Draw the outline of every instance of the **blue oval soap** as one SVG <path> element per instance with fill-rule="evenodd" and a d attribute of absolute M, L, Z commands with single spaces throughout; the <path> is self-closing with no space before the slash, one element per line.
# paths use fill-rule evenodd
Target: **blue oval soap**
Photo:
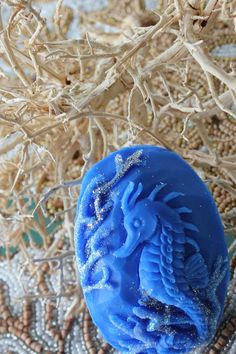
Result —
<path fill-rule="evenodd" d="M 222 315 L 229 276 L 228 256 L 222 224 L 214 201 L 205 185 L 191 167 L 175 153 L 160 147 L 144 145 L 125 148 L 113 153 L 93 166 L 83 178 L 77 209 L 75 225 L 75 239 L 76 257 L 80 280 L 86 302 L 92 318 L 107 342 L 122 353 L 180 354 L 207 343 L 213 338 Z"/>

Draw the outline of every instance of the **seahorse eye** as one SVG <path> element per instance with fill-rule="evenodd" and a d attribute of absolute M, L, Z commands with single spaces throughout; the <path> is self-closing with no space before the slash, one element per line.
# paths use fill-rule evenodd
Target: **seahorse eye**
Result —
<path fill-rule="evenodd" d="M 133 226 L 136 228 L 138 228 L 142 226 L 142 220 L 138 218 L 135 218 L 133 221 Z"/>

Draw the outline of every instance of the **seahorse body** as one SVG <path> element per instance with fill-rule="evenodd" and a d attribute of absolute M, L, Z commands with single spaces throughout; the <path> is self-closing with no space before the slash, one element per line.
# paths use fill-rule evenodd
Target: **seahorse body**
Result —
<path fill-rule="evenodd" d="M 206 310 L 194 293 L 193 289 L 206 288 L 209 282 L 208 271 L 205 263 L 198 246 L 195 241 L 186 236 L 186 230 L 198 232 L 198 229 L 193 224 L 185 222 L 181 219 L 181 214 L 186 213 L 191 213 L 190 209 L 183 207 L 178 209 L 172 209 L 167 203 L 183 194 L 175 192 L 171 192 L 164 196 L 162 200 L 156 201 L 155 199 L 158 194 L 167 184 L 161 184 L 156 186 L 148 197 L 138 201 L 137 200 L 142 192 L 142 185 L 140 182 L 136 190 L 134 182 L 130 182 L 125 191 L 122 200 L 122 209 L 124 213 L 124 224 L 127 231 L 127 239 L 123 246 L 114 253 L 118 257 L 126 257 L 130 255 L 140 243 L 144 244 L 140 259 L 139 271 L 140 283 L 140 288 L 152 298 L 166 305 L 173 306 L 181 311 L 172 314 L 168 321 L 165 322 L 165 326 L 174 327 L 173 335 L 168 334 L 162 338 L 158 346 L 168 349 L 171 343 L 178 349 L 182 348 L 184 341 L 188 342 L 188 346 L 192 347 L 198 343 L 199 339 L 202 341 L 208 336 L 208 325 L 206 321 Z M 185 250 L 186 244 L 190 244 L 192 248 L 192 255 L 186 259 Z M 158 323 L 154 326 L 149 325 L 149 330 L 153 331 L 161 327 L 162 323 Z M 187 328 L 183 333 L 183 326 L 189 325 L 189 332 Z M 193 326 L 197 332 L 193 339 Z M 184 304 L 184 314 L 183 311 L 183 302 Z"/>

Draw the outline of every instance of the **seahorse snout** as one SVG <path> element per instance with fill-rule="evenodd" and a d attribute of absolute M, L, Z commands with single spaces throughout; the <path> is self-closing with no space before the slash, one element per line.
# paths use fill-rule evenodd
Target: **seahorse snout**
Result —
<path fill-rule="evenodd" d="M 140 232 L 135 234 L 130 230 L 131 231 L 127 232 L 127 236 L 125 241 L 123 245 L 117 250 L 113 253 L 113 255 L 119 258 L 122 258 L 130 256 L 134 251 L 136 249 L 140 242 Z"/>

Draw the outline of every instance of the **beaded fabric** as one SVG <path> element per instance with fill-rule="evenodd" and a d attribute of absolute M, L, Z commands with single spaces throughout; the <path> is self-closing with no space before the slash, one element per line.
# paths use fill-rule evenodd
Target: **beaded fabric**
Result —
<path fill-rule="evenodd" d="M 44 263 L 41 270 L 41 275 L 37 288 L 33 281 L 29 282 L 29 288 L 35 287 L 35 292 L 39 295 L 29 296 L 22 300 L 22 296 L 25 295 L 24 290 L 19 283 L 18 272 L 9 272 L 9 265 L 7 261 L 2 261 L 0 265 L 0 342 L 1 354 L 36 354 L 40 353 L 47 354 L 102 354 L 115 353 L 115 350 L 103 341 L 92 322 L 83 300 L 73 308 L 73 297 L 63 297 L 59 305 L 56 300 L 49 297 L 52 291 L 56 291 L 58 286 L 58 277 L 54 275 L 50 275 L 50 268 L 48 263 Z M 194 354 L 214 354 L 223 353 L 234 354 L 236 349 L 236 253 L 231 262 L 231 279 L 226 302 L 224 314 L 221 324 L 215 337 L 209 346 L 200 350 L 191 352 Z M 22 260 L 21 254 L 17 254 L 11 261 L 10 266 L 17 267 Z M 68 263 L 64 270 L 65 276 L 69 281 L 71 274 L 71 262 Z M 76 309 L 80 308 L 79 315 Z M 68 311 L 71 307 L 73 311 Z"/>

